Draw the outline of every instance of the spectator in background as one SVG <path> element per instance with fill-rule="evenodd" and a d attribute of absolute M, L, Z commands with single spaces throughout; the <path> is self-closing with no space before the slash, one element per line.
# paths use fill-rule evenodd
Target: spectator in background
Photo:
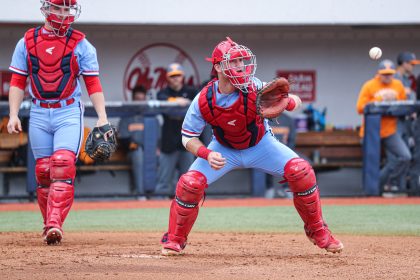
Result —
<path fill-rule="evenodd" d="M 420 100 L 420 74 L 419 74 L 416 79 L 416 88 L 417 100 Z"/>
<path fill-rule="evenodd" d="M 420 64 L 420 61 L 416 59 L 415 54 L 410 52 L 403 52 L 398 55 L 397 60 L 398 65 L 396 71 L 395 78 L 399 80 L 403 83 L 406 93 L 408 100 L 417 100 L 416 91 L 416 81 L 413 73 L 413 69 L 416 64 Z"/>
<path fill-rule="evenodd" d="M 384 147 L 387 157 L 387 161 L 381 170 L 380 175 L 380 183 L 384 191 L 399 191 L 400 187 L 401 177 L 405 175 L 411 159 L 411 154 L 409 148 L 403 140 L 401 134 L 397 133 L 397 118 L 389 116 L 383 116 L 381 120 L 380 134 L 381 142 Z M 357 103 L 357 112 L 362 115 L 366 105 L 373 102 L 404 100 L 406 99 L 406 93 L 403 84 L 398 80 L 394 78 L 396 71 L 393 62 L 389 60 L 384 60 L 380 62 L 377 74 L 374 78 L 364 83 L 359 95 Z M 363 137 L 364 133 L 364 126 L 363 122 L 360 131 L 360 136 Z"/>
<path fill-rule="evenodd" d="M 408 172 L 409 184 L 409 188 L 414 190 L 419 187 L 420 171 L 420 133 L 419 129 L 420 125 L 420 120 L 417 115 L 417 113 L 413 113 L 413 114 L 405 116 L 405 118 L 400 118 L 398 125 L 398 130 L 402 135 L 403 138 L 411 150 L 412 154 L 412 160 Z M 397 65 L 398 63 L 397 71 L 395 78 L 400 80 L 403 84 L 409 100 L 418 100 L 416 79 L 413 73 L 414 66 L 420 63 L 416 58 L 415 54 L 410 52 L 401 52 L 397 58 Z M 401 183 L 406 185 L 406 179 Z"/>
<path fill-rule="evenodd" d="M 164 114 L 163 116 L 164 122 L 162 127 L 161 150 L 159 161 L 158 182 L 155 190 L 156 194 L 165 195 L 172 197 L 174 194 L 175 186 L 173 180 L 177 165 L 181 174 L 186 173 L 194 160 L 194 156 L 186 150 L 182 144 L 181 135 L 180 133 L 184 116 L 171 116 Z M 188 86 L 184 84 L 184 77 L 185 73 L 182 66 L 177 63 L 173 63 L 168 66 L 166 75 L 168 86 L 157 93 L 157 99 L 160 100 L 175 102 L 181 106 L 188 106 L 196 95 L 197 91 L 195 88 Z"/>
<path fill-rule="evenodd" d="M 145 194 L 143 183 L 143 160 L 144 156 L 143 152 L 144 138 L 143 131 L 144 133 L 144 120 L 142 115 L 136 115 L 129 117 L 121 118 L 119 125 L 119 139 L 121 146 L 128 147 L 129 153 L 128 153 L 132 166 L 132 172 L 134 184 L 138 194 L 143 197 Z M 141 86 L 136 86 L 132 91 L 132 101 L 145 101 L 147 91 L 145 87 Z"/>

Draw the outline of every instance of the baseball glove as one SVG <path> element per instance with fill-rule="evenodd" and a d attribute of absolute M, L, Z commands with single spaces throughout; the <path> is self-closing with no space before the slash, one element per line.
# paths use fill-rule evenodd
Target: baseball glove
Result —
<path fill-rule="evenodd" d="M 113 152 L 117 149 L 117 144 L 116 131 L 115 127 L 110 124 L 107 124 L 100 127 L 94 127 L 93 129 L 86 138 L 85 149 L 86 154 L 93 159 L 98 162 L 102 162 L 108 160 L 111 156 Z"/>
<path fill-rule="evenodd" d="M 288 94 L 289 90 L 289 83 L 287 79 L 283 78 L 278 78 L 268 83 L 261 89 L 257 93 L 257 97 L 256 102 L 257 112 L 260 117 L 270 119 L 278 117 L 286 108 L 289 102 Z"/>

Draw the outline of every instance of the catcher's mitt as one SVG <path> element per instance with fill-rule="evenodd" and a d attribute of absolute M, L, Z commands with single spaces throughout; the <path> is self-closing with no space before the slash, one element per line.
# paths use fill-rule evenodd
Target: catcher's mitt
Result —
<path fill-rule="evenodd" d="M 89 157 L 93 159 L 98 162 L 102 162 L 108 160 L 113 152 L 116 150 L 117 146 L 116 129 L 111 124 L 107 124 L 100 127 L 94 127 L 93 129 L 89 134 L 86 140 L 85 147 L 85 151 Z"/>
<path fill-rule="evenodd" d="M 257 112 L 260 117 L 270 119 L 278 117 L 286 108 L 289 102 L 288 94 L 289 90 L 289 83 L 287 79 L 283 78 L 278 78 L 268 83 L 261 89 L 257 93 L 257 97 L 256 102 Z"/>

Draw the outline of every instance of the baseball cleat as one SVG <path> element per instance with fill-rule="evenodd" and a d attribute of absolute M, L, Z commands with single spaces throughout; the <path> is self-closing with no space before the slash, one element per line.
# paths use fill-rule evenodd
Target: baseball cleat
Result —
<path fill-rule="evenodd" d="M 44 240 L 47 244 L 48 245 L 57 245 L 61 242 L 62 238 L 63 235 L 61 230 L 57 228 L 49 228 L 45 233 Z"/>
<path fill-rule="evenodd" d="M 177 243 L 168 241 L 166 244 L 163 244 L 161 254 L 165 256 L 175 256 L 182 255 L 184 254 L 183 249 L 181 245 Z"/>
<path fill-rule="evenodd" d="M 184 254 L 183 250 L 186 246 L 186 242 L 182 245 L 176 242 L 170 241 L 169 238 L 168 232 L 165 232 L 160 242 L 162 245 L 162 249 L 161 254 L 165 256 L 173 256 L 182 255 Z"/>
<path fill-rule="evenodd" d="M 327 252 L 336 253 L 340 253 L 344 250 L 344 245 L 339 240 L 334 238 L 330 231 L 326 226 L 325 228 L 317 231 L 313 233 L 310 232 L 305 229 L 305 232 L 310 242 L 319 247 L 326 250 Z"/>

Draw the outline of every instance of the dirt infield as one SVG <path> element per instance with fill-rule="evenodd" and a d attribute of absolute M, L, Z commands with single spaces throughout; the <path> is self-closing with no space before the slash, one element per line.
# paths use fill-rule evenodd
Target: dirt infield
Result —
<path fill-rule="evenodd" d="M 184 256 L 174 257 L 164 257 L 160 255 L 160 247 L 158 243 L 162 232 L 66 232 L 62 245 L 56 246 L 47 246 L 43 244 L 40 233 L 12 233 L 0 232 L 0 279 L 119 279 L 172 279 L 239 279 L 297 279 L 420 279 L 420 237 L 365 236 L 343 235 L 338 236 L 345 245 L 344 253 L 338 254 L 328 253 L 309 243 L 304 234 L 262 233 L 205 233 L 192 231 Z M 103 209 L 152 208 L 169 207 L 170 201 L 158 201 L 76 202 L 72 210 Z M 210 199 L 205 202 L 205 207 L 276 206 L 291 206 L 293 201 L 284 199 L 267 200 L 263 199 L 234 199 L 216 200 Z M 420 198 L 400 198 L 386 199 L 380 198 L 330 199 L 322 199 L 323 205 L 420 204 Z M 0 211 L 40 211 L 35 203 L 0 204 Z"/>
<path fill-rule="evenodd" d="M 330 254 L 310 244 L 303 234 L 294 235 L 286 234 L 248 234 L 192 233 L 185 256 L 175 257 L 160 257 L 158 242 L 161 233 L 153 233 L 97 232 L 95 233 L 66 233 L 63 243 L 58 246 L 47 246 L 42 243 L 39 234 L 31 233 L 0 233 L 1 254 L 0 263 L 0 271 L 1 279 L 122 279 L 238 279 L 408 279 L 420 279 L 420 238 L 410 237 L 393 237 L 339 236 L 347 248 L 340 254 Z"/>

